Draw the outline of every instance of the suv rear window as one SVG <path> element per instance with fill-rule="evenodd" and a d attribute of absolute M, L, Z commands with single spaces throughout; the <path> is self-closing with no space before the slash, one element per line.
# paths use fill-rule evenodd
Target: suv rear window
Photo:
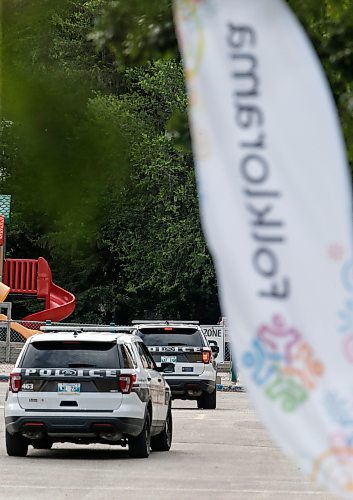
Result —
<path fill-rule="evenodd" d="M 120 368 L 118 349 L 116 342 L 68 341 L 39 341 L 29 344 L 21 363 L 21 367 L 26 368 L 73 368 L 77 367 L 98 368 Z"/>
<path fill-rule="evenodd" d="M 138 334 L 147 346 L 187 346 L 202 347 L 204 344 L 202 337 L 198 329 L 191 328 L 169 327 L 158 327 L 154 328 L 145 328 L 138 330 Z"/>

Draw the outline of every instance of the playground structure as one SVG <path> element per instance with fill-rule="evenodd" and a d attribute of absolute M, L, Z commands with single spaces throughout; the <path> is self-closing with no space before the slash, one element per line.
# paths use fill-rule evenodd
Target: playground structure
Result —
<path fill-rule="evenodd" d="M 57 285 L 53 283 L 51 270 L 47 261 L 42 257 L 35 259 L 18 259 L 6 258 L 6 226 L 10 221 L 10 215 L 11 195 L 0 195 L 0 302 L 4 301 L 8 294 L 20 295 L 24 295 L 46 301 L 44 309 L 38 312 L 27 315 L 23 320 L 30 321 L 44 322 L 49 320 L 55 322 L 62 321 L 71 315 L 75 308 L 75 296 Z M 17 331 L 25 338 L 31 335 L 31 330 L 17 323 L 12 323 L 12 328 Z M 0 320 L 10 319 L 3 315 L 0 315 Z M 35 334 L 40 332 L 33 330 Z"/>
<path fill-rule="evenodd" d="M 28 259 L 5 259 L 2 282 L 10 288 L 10 293 L 15 294 L 24 294 L 46 300 L 44 310 L 28 315 L 23 319 L 29 321 L 43 321 L 50 320 L 56 322 L 66 319 L 73 311 L 75 307 L 75 296 L 71 293 L 58 286 L 53 283 L 51 271 L 48 262 L 43 258 L 39 256 L 38 260 Z"/>
<path fill-rule="evenodd" d="M 27 339 L 32 336 L 38 334 L 43 333 L 39 330 L 37 330 L 28 328 L 17 322 L 11 322 L 10 324 L 10 328 L 18 333 L 25 339 Z M 0 321 L 7 321 L 8 317 L 4 314 L 0 314 Z"/>

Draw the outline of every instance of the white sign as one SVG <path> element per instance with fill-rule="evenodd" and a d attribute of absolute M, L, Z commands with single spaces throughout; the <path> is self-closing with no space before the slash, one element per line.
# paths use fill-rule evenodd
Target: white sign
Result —
<path fill-rule="evenodd" d="M 236 346 L 237 364 L 259 414 L 276 441 L 288 455 L 296 460 L 301 470 L 342 497 L 353 499 L 353 271 L 351 182 L 335 105 L 319 61 L 305 33 L 284 0 L 176 0 L 177 30 L 185 66 L 190 104 L 191 127 L 203 225 L 216 267 L 223 310 L 229 321 L 232 346 Z"/>
<path fill-rule="evenodd" d="M 219 350 L 218 355 L 214 354 L 213 356 L 217 364 L 224 362 L 225 338 L 225 330 L 224 326 L 216 325 L 203 325 L 201 327 L 207 339 L 210 346 L 214 345 L 218 346 Z"/>

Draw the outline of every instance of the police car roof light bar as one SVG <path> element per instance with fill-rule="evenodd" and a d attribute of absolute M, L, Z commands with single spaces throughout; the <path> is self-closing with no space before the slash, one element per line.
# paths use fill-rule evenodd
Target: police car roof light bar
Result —
<path fill-rule="evenodd" d="M 109 332 L 113 333 L 120 332 L 131 333 L 135 328 L 131 326 L 73 326 L 72 327 L 68 326 L 50 326 L 46 325 L 40 327 L 40 330 L 44 332 Z"/>
<path fill-rule="evenodd" d="M 174 320 L 133 320 L 132 323 L 133 325 L 140 324 L 156 324 L 160 325 L 179 324 L 193 324 L 198 325 L 200 321 Z"/>

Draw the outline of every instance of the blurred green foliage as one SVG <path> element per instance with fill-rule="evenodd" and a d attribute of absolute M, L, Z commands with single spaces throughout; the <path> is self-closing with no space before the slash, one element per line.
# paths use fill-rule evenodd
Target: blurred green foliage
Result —
<path fill-rule="evenodd" d="M 90 227 L 97 212 L 98 199 L 104 195 L 108 183 L 119 185 L 126 172 L 128 161 L 118 115 L 112 120 L 101 114 L 93 104 L 95 92 L 98 88 L 90 63 L 97 57 L 93 48 L 84 61 L 87 39 L 81 32 L 81 53 L 77 49 L 77 45 L 60 21 L 63 15 L 71 14 L 75 20 L 79 20 L 69 1 L 56 2 L 51 0 L 40 3 L 21 0 L 4 1 L 2 21 L 2 115 L 6 119 L 7 129 L 11 123 L 15 151 L 7 143 L 6 177 L 3 188 L 11 193 L 28 211 L 38 207 L 64 239 L 72 241 L 83 236 L 89 238 L 92 232 Z M 83 22 L 79 30 L 89 29 L 89 24 Z M 71 45 L 76 46 L 76 57 L 72 57 Z M 66 48 L 63 42 L 63 33 L 67 38 Z M 72 60 L 65 60 L 66 52 Z M 53 52 L 51 44 L 57 48 Z M 60 57 L 65 57 L 62 65 Z"/>
<path fill-rule="evenodd" d="M 113 320 L 122 323 L 136 317 L 169 317 L 214 322 L 220 316 L 214 268 L 201 231 L 187 117 L 185 88 L 173 24 L 171 0 L 2 0 L 1 85 L 0 192 L 13 195 L 13 215 L 9 233 L 9 253 L 17 257 L 46 257 L 51 264 L 56 282 L 75 293 L 79 301 L 74 320 L 104 322 Z M 353 38 L 353 2 L 349 0 L 287 0 L 309 34 L 327 73 L 339 111 L 348 146 L 349 160 L 353 164 Z"/>
<path fill-rule="evenodd" d="M 148 0 L 148 2 L 139 0 L 117 0 L 106 3 L 101 15 L 96 19 L 94 29 L 89 38 L 94 41 L 98 49 L 110 48 L 119 64 L 125 66 L 140 64 L 150 60 L 164 58 L 175 57 L 177 50 L 177 45 L 174 28 L 172 12 L 172 0 Z"/>
<path fill-rule="evenodd" d="M 2 81 L 1 192 L 13 195 L 13 216 L 9 234 L 9 253 L 18 257 L 46 256 L 51 264 L 56 282 L 77 294 L 78 304 L 74 319 L 84 321 L 127 321 L 135 316 L 187 318 L 197 317 L 209 321 L 219 316 L 216 281 L 213 266 L 202 235 L 199 219 L 194 172 L 187 126 L 186 99 L 182 69 L 179 61 L 175 60 L 177 49 L 172 20 L 170 2 L 111 2 L 104 0 L 46 0 L 39 2 L 28 0 L 5 0 L 3 6 Z"/>

